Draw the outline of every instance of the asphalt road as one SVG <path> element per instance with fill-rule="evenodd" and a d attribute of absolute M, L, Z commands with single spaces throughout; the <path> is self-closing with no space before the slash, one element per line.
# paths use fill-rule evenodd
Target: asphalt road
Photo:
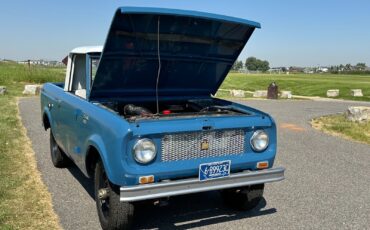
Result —
<path fill-rule="evenodd" d="M 358 104 L 353 102 L 278 101 L 248 101 L 243 103 L 255 107 L 272 114 L 278 124 L 278 153 L 274 165 L 286 167 L 286 179 L 281 182 L 269 184 L 265 187 L 264 199 L 257 208 L 248 212 L 238 212 L 224 206 L 217 192 L 212 192 L 176 197 L 172 199 L 169 206 L 159 207 L 149 205 L 140 207 L 137 212 L 135 228 L 140 229 L 186 229 L 190 228 L 209 229 L 350 229 L 370 229 L 370 146 L 353 142 L 324 134 L 311 128 L 309 124 L 310 119 L 322 115 L 343 112 L 348 106 Z M 35 98 L 20 99 L 19 107 L 23 123 L 26 128 L 36 154 L 37 163 L 43 179 L 52 195 L 54 209 L 60 218 L 61 225 L 65 229 L 100 229 L 93 197 L 93 191 L 92 182 L 84 177 L 76 167 L 65 169 L 57 169 L 52 166 L 49 151 L 49 133 L 44 131 L 41 125 L 39 99 Z"/>

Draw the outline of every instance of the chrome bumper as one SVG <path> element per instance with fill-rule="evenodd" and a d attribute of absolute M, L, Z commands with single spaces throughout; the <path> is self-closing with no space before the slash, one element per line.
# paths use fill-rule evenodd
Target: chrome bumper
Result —
<path fill-rule="evenodd" d="M 250 185 L 274 182 L 279 181 L 284 179 L 284 172 L 285 170 L 282 166 L 277 168 L 274 168 L 256 171 L 245 171 L 238 173 L 231 174 L 227 177 L 213 180 L 201 181 L 197 178 L 171 181 L 166 181 L 150 184 L 130 186 L 120 188 L 120 201 L 127 202 L 132 202 L 179 195 L 202 192 L 216 190 L 238 187 L 248 186 Z"/>

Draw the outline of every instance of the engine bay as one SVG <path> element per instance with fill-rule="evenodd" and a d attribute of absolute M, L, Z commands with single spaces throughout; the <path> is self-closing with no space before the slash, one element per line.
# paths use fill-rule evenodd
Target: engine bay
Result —
<path fill-rule="evenodd" d="M 132 121 L 144 119 L 155 119 L 175 117 L 181 116 L 183 117 L 188 116 L 190 117 L 206 115 L 208 116 L 233 115 L 248 115 L 247 111 L 243 111 L 232 106 L 230 102 L 224 101 L 217 99 L 198 99 L 196 100 L 174 101 L 161 101 L 158 105 L 159 110 L 157 113 L 157 108 L 156 103 L 152 101 L 150 102 L 130 103 L 124 102 L 112 102 L 102 103 L 103 106 L 117 113 L 128 121 Z"/>

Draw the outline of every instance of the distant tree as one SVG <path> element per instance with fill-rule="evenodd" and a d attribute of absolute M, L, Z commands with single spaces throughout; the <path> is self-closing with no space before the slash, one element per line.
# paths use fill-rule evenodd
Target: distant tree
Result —
<path fill-rule="evenodd" d="M 260 71 L 265 72 L 270 69 L 269 64 L 269 62 L 265 60 L 263 61 L 261 61 L 260 64 L 259 70 L 262 70 Z"/>
<path fill-rule="evenodd" d="M 266 71 L 270 68 L 269 66 L 269 62 L 265 60 L 261 60 L 254 57 L 250 57 L 246 59 L 245 65 L 248 70 L 253 71 L 261 71 L 265 72 Z"/>
<path fill-rule="evenodd" d="M 344 70 L 344 66 L 345 65 L 341 64 L 339 66 L 339 71 L 343 71 Z"/>
<path fill-rule="evenodd" d="M 346 71 L 351 71 L 352 69 L 352 65 L 350 64 L 346 64 L 344 68 Z"/>
<path fill-rule="evenodd" d="M 236 60 L 233 65 L 231 69 L 231 70 L 236 71 L 237 71 L 243 68 L 243 63 L 240 59 L 240 61 Z"/>
<path fill-rule="evenodd" d="M 258 66 L 257 59 L 254 57 L 250 57 L 246 59 L 245 66 L 248 70 L 252 71 L 256 71 L 258 70 Z"/>
<path fill-rule="evenodd" d="M 356 69 L 357 70 L 364 71 L 366 68 L 367 67 L 365 63 L 357 63 L 355 67 Z"/>

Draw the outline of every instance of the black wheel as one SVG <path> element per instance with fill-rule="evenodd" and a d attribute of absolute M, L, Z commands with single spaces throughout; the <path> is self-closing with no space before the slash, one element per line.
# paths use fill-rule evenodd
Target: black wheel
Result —
<path fill-rule="evenodd" d="M 120 202 L 119 187 L 111 183 L 108 179 L 103 165 L 101 161 L 98 161 L 95 168 L 95 175 L 94 179 L 95 185 L 95 197 L 97 209 L 98 214 L 101 226 L 104 230 L 121 229 L 130 229 L 132 222 L 134 211 L 134 205 L 130 203 L 126 202 Z"/>
<path fill-rule="evenodd" d="M 254 185 L 242 188 L 228 189 L 221 191 L 222 198 L 223 198 L 226 204 L 230 206 L 239 210 L 249 210 L 254 208 L 258 205 L 261 200 L 263 196 L 264 186 L 264 184 L 257 184 L 259 185 Z"/>
<path fill-rule="evenodd" d="M 70 160 L 66 155 L 60 148 L 57 144 L 51 131 L 50 132 L 50 145 L 51 159 L 54 166 L 58 168 L 64 168 L 70 165 L 71 161 Z"/>

